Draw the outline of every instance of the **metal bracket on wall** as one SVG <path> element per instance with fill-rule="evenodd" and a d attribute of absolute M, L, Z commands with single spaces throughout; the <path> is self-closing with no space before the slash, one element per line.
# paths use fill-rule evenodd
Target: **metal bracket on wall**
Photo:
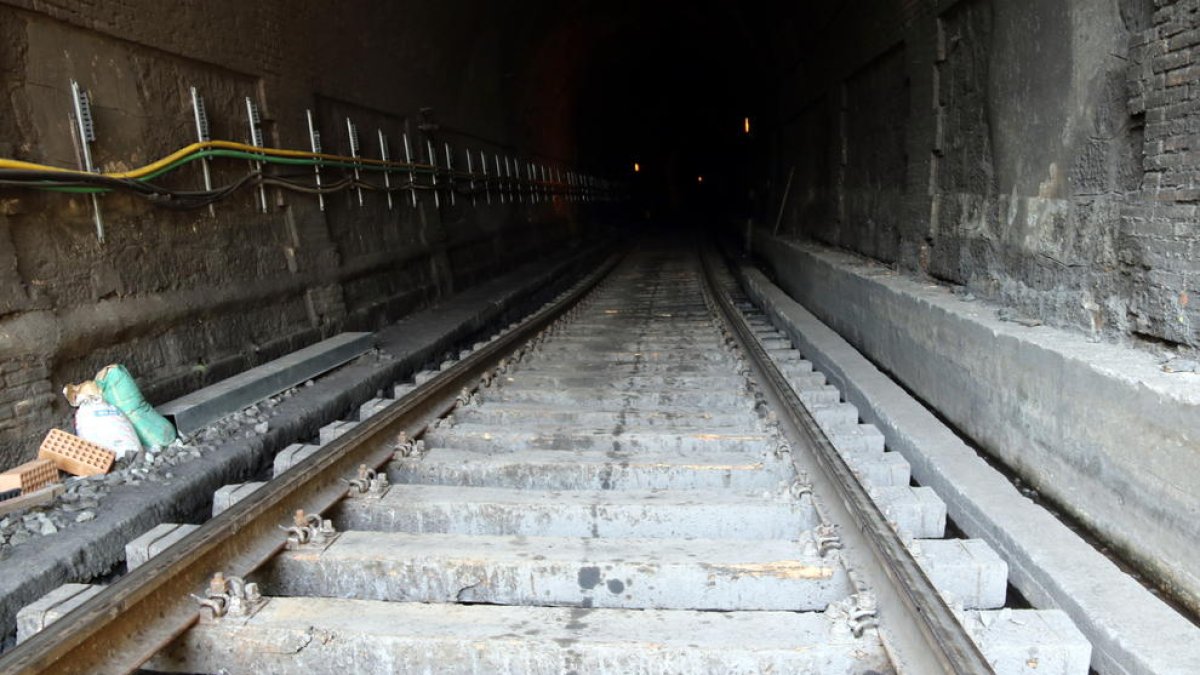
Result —
<path fill-rule="evenodd" d="M 509 196 L 509 201 L 514 201 L 513 196 L 512 170 L 510 166 L 510 158 L 506 155 L 504 159 L 504 164 L 505 186 Z"/>
<path fill-rule="evenodd" d="M 73 100 L 73 128 L 79 144 L 81 169 L 89 173 L 96 173 L 93 163 L 90 146 L 96 139 L 94 121 L 90 105 L 90 97 L 87 91 L 80 87 L 77 81 L 71 79 L 71 88 Z M 91 197 L 97 241 L 101 243 L 105 243 L 105 230 L 97 193 L 92 192 Z"/>
<path fill-rule="evenodd" d="M 387 138 L 382 129 L 377 129 L 377 132 L 381 159 L 385 162 L 390 162 L 390 157 Z M 389 210 L 393 210 L 393 199 L 391 189 L 392 187 L 390 179 L 390 170 L 385 169 L 383 175 L 387 205 Z"/>
<path fill-rule="evenodd" d="M 483 179 L 482 180 L 484 187 L 487 205 L 491 205 L 491 192 L 488 173 L 486 157 L 485 153 L 481 149 L 480 154 L 480 161 Z"/>
<path fill-rule="evenodd" d="M 311 109 L 306 109 L 306 115 L 311 151 L 316 155 L 322 152 L 320 133 L 316 126 L 314 116 Z M 315 184 L 318 190 L 318 199 L 319 209 L 323 212 L 325 209 L 325 203 L 324 196 L 320 191 L 322 185 L 320 165 L 314 163 Z"/>
<path fill-rule="evenodd" d="M 203 143 L 211 140 L 210 126 L 203 97 L 198 92 L 197 87 L 193 86 L 190 89 L 194 120 L 198 142 Z M 204 156 L 200 161 L 205 192 L 212 192 L 212 181 L 209 158 Z M 210 216 L 215 217 L 215 204 L 209 204 L 208 209 Z"/>
<path fill-rule="evenodd" d="M 470 149 L 466 149 L 465 154 L 467 162 L 467 171 L 469 178 L 469 189 L 471 197 L 471 203 L 474 207 L 477 203 L 474 166 L 472 156 Z"/>
<path fill-rule="evenodd" d="M 415 171 L 409 171 L 409 188 L 413 206 L 415 209 L 418 205 L 418 201 L 416 181 L 416 175 Z M 402 135 L 406 163 L 411 167 L 413 163 L 413 156 L 408 134 L 406 131 Z"/>
<path fill-rule="evenodd" d="M 501 171 L 500 154 L 494 155 L 497 180 L 497 187 L 501 204 L 506 204 L 506 197 L 504 189 L 503 176 Z"/>
<path fill-rule="evenodd" d="M 350 156 L 356 160 L 360 158 L 360 147 L 358 131 L 356 126 L 349 117 L 346 117 L 346 123 L 350 152 Z M 361 187 L 356 188 L 358 204 L 360 208 L 364 206 L 364 201 L 363 192 Z M 356 161 L 353 171 L 354 180 L 357 183 L 361 181 L 361 173 Z"/>
<path fill-rule="evenodd" d="M 434 202 L 436 208 L 440 208 L 440 201 L 437 177 L 438 169 L 436 152 L 432 140 L 426 139 L 426 146 L 427 156 L 432 169 L 431 178 L 433 189 Z"/>
<path fill-rule="evenodd" d="M 445 154 L 448 185 L 448 192 L 451 206 L 456 206 L 455 186 L 455 182 L 453 170 L 452 153 L 449 142 L 444 142 L 444 150 Z"/>
<path fill-rule="evenodd" d="M 261 148 L 265 146 L 261 118 L 258 106 L 249 96 L 245 100 L 248 121 L 250 145 Z M 263 213 L 268 213 L 268 206 L 265 185 L 259 184 L 260 207 Z M 261 176 L 263 169 L 263 162 L 253 162 L 252 166 Z"/>

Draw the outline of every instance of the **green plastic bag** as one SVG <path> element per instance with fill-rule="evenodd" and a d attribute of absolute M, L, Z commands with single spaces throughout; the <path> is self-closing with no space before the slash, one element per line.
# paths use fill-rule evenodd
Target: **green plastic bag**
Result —
<path fill-rule="evenodd" d="M 122 411 L 132 424 L 144 447 L 164 447 L 176 439 L 176 430 L 170 421 L 158 413 L 143 397 L 134 379 L 123 365 L 110 365 L 100 371 L 94 379 L 101 389 L 104 400 Z"/>

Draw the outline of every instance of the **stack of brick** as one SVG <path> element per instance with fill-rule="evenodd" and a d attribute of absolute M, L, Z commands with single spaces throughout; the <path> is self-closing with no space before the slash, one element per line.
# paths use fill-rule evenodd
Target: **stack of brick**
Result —
<path fill-rule="evenodd" d="M 53 461 L 45 459 L 37 459 L 12 468 L 0 474 L 0 493 L 9 493 L 15 491 L 21 494 L 29 494 L 59 481 L 58 470 Z"/>
<path fill-rule="evenodd" d="M 61 471 L 77 476 L 87 476 L 108 473 L 115 460 L 115 453 L 64 431 L 52 429 L 41 445 L 37 459 L 12 468 L 0 473 L 0 513 L 50 502 L 58 494 Z"/>
<path fill-rule="evenodd" d="M 38 456 L 39 460 L 51 461 L 58 469 L 77 476 L 88 476 L 108 473 L 115 460 L 115 453 L 71 434 L 57 429 L 52 429 L 40 447 Z"/>

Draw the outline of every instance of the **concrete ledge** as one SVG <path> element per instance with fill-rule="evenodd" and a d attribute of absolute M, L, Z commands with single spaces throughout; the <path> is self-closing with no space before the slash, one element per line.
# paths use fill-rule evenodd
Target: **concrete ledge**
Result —
<path fill-rule="evenodd" d="M 943 287 L 911 280 L 847 254 L 767 237 L 761 230 L 755 250 L 766 260 L 779 286 L 911 391 L 1045 495 L 1103 537 L 1153 575 L 1173 585 L 1173 591 L 1198 613 L 1200 606 L 1200 490 L 1200 374 L 1163 372 L 1153 354 L 1114 345 L 1089 343 L 1083 336 L 1043 326 L 1029 327 L 1000 320 L 993 306 L 962 300 Z"/>
<path fill-rule="evenodd" d="M 101 501 L 95 520 L 15 548 L 1 564 L 6 573 L 0 575 L 0 635 L 12 634 L 17 611 L 64 583 L 89 580 L 113 572 L 123 561 L 126 544 L 162 522 L 200 522 L 208 511 L 215 490 L 226 484 L 269 474 L 276 452 L 294 442 L 314 437 L 322 425 L 351 415 L 360 405 L 446 351 L 456 347 L 490 325 L 514 320 L 561 291 L 572 277 L 570 272 L 598 261 L 601 250 L 593 249 L 553 265 L 542 262 L 532 263 L 505 276 L 443 300 L 439 306 L 413 314 L 375 333 L 379 349 L 392 357 L 387 361 L 358 360 L 330 373 L 279 405 L 265 434 L 234 438 L 180 467 L 174 480 L 114 487 Z"/>
<path fill-rule="evenodd" d="M 885 436 L 889 448 L 906 456 L 918 481 L 938 491 L 953 519 L 969 536 L 985 540 L 1008 562 L 1012 581 L 1036 607 L 1063 609 L 1094 645 L 1092 665 L 1102 673 L 1200 673 L 1200 629 L 1152 595 L 1053 516 L 1020 493 L 922 405 L 833 330 L 754 269 L 743 267 L 738 274 L 751 297 L 792 337 L 798 347 Z M 978 417 L 970 426 L 1009 426 L 1028 435 L 1051 433 L 1039 427 L 1037 414 L 1022 414 L 1022 407 L 1058 406 L 1062 426 L 1056 433 L 1091 439 L 1093 453 L 1117 449 L 1096 443 L 1098 434 L 1080 428 L 1105 411 L 1140 429 L 1155 423 L 1130 419 L 1138 397 L 1164 398 L 1174 409 L 1164 414 L 1180 416 L 1188 404 L 1186 396 L 1169 397 L 1159 389 L 1129 386 L 1129 379 L 1104 378 L 1102 365 L 1113 368 L 1115 361 L 1085 362 L 1060 356 L 1058 368 L 1039 366 L 1034 354 L 1051 351 L 1045 344 L 1017 340 L 1014 328 L 949 310 L 946 294 L 891 277 L 881 281 L 829 259 L 828 255 L 777 240 L 768 256 L 793 293 L 810 300 L 897 372 L 915 372 L 913 388 L 941 401 L 961 399 L 947 407 L 961 417 L 963 409 Z M 1108 401 L 1103 408 L 1075 418 L 1076 408 L 1063 400 L 1086 381 L 1097 387 L 1108 381 L 1109 391 L 1127 389 L 1128 398 Z M 1067 451 L 1078 443 L 1044 448 L 1024 461 L 1032 468 L 1050 450 Z M 1068 361 L 1093 372 L 1092 376 L 1069 376 L 1062 371 Z M 1099 393 L 1091 392 L 1083 398 L 1097 406 Z M 1071 474 L 1057 474 L 1064 489 Z M 1117 509 L 1116 502 L 1104 505 L 1106 515 Z M 1029 444 L 1019 444 L 1009 450 L 1029 451 Z M 1116 348 L 1085 345 L 1108 353 Z M 1183 417 L 1174 417 L 1184 434 Z M 1148 363 L 1136 371 L 1148 374 Z"/>

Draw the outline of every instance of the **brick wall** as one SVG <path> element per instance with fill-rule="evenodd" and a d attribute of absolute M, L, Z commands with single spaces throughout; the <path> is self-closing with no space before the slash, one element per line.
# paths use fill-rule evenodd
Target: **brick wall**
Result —
<path fill-rule="evenodd" d="M 1200 3 L 1196 0 L 1155 0 L 1153 26 L 1134 35 L 1130 41 L 1130 110 L 1142 121 L 1143 176 L 1134 200 L 1122 213 L 1121 261 L 1129 266 L 1135 290 L 1130 309 L 1136 330 L 1147 336 L 1200 347 L 1200 305 L 1196 302 L 1200 289 Z"/>
<path fill-rule="evenodd" d="M 19 436 L 31 434 L 44 434 L 55 420 L 51 404 L 54 397 L 49 380 L 50 370 L 46 363 L 34 357 L 0 360 L 0 434 Z"/>

